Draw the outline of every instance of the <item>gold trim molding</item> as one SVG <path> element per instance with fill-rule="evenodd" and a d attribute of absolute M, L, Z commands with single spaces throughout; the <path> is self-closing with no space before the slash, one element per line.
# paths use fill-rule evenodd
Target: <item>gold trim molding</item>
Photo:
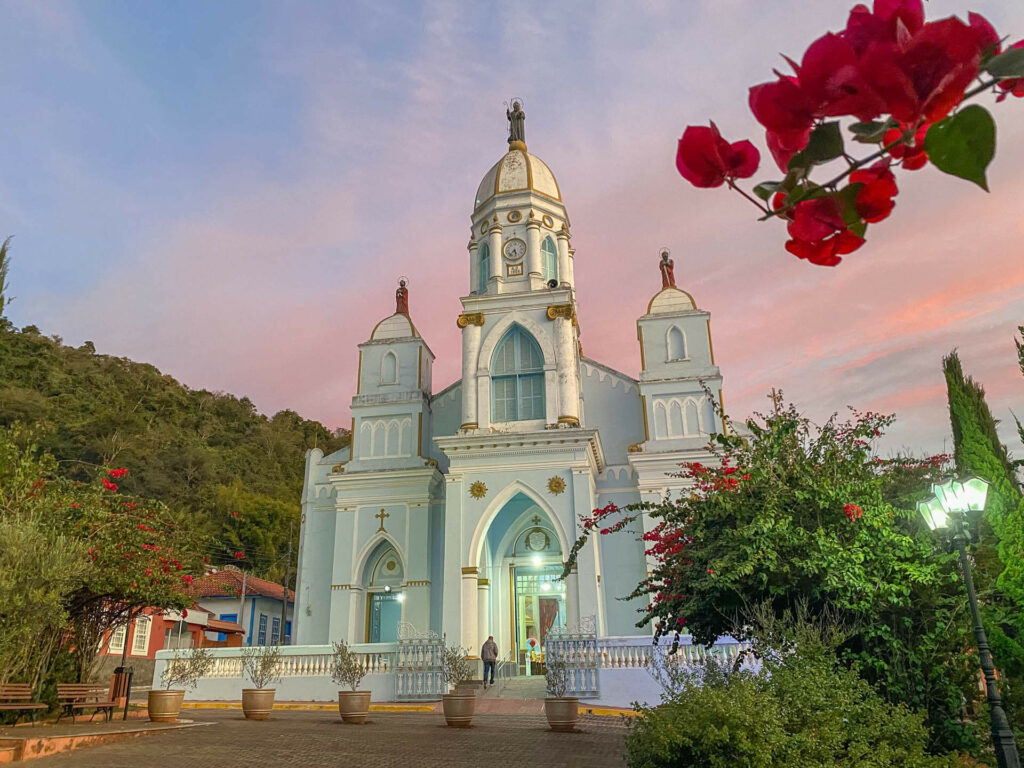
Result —
<path fill-rule="evenodd" d="M 566 424 L 574 426 L 580 426 L 580 422 L 578 418 L 573 416 L 561 416 L 557 419 L 559 424 Z"/>
<path fill-rule="evenodd" d="M 478 581 L 478 585 L 481 586 L 489 586 L 491 581 L 487 578 L 479 578 Z"/>
<path fill-rule="evenodd" d="M 470 325 L 483 326 L 485 321 L 484 314 L 479 312 L 475 313 L 466 313 L 460 314 L 457 320 L 457 326 L 460 328 L 465 328 Z"/>
<path fill-rule="evenodd" d="M 463 575 L 476 575 L 478 572 L 478 567 L 472 566 L 468 566 L 466 567 L 462 567 L 461 571 Z"/>
<path fill-rule="evenodd" d="M 430 580 L 409 580 L 404 586 L 408 587 L 421 586 L 430 586 L 431 583 Z"/>
<path fill-rule="evenodd" d="M 474 481 L 469 488 L 469 495 L 475 499 L 480 499 L 487 495 L 487 485 L 481 481 Z"/>
<path fill-rule="evenodd" d="M 547 318 L 552 321 L 558 318 L 570 319 L 574 325 L 578 323 L 575 310 L 572 304 L 564 304 L 562 305 L 553 305 L 548 307 L 546 314 Z"/>
<path fill-rule="evenodd" d="M 564 479 L 556 475 L 550 478 L 547 483 L 547 488 L 550 493 L 554 495 L 560 495 L 566 490 L 566 484 Z"/>
<path fill-rule="evenodd" d="M 351 584 L 337 584 L 331 586 L 331 590 L 350 590 L 353 588 Z"/>

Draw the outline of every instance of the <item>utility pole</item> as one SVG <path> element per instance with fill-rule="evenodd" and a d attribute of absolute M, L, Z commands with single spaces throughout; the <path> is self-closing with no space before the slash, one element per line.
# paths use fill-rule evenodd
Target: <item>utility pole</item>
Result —
<path fill-rule="evenodd" d="M 242 629 L 242 645 L 249 645 L 245 641 L 245 581 L 249 576 L 249 571 L 242 571 L 242 591 L 239 593 L 242 597 L 242 601 L 238 607 L 238 624 Z M 253 627 L 249 627 L 250 631 Z"/>
<path fill-rule="evenodd" d="M 286 562 L 286 569 L 283 587 L 280 631 L 278 641 L 278 645 L 284 645 L 284 640 L 286 632 L 287 606 L 288 608 L 288 584 L 290 576 L 290 571 L 292 551 L 292 545 L 293 525 L 289 526 L 289 538 Z"/>

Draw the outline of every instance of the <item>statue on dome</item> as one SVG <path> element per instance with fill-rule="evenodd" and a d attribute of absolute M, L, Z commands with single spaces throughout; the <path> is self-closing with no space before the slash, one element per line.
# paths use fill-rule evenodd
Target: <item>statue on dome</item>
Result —
<path fill-rule="evenodd" d="M 508 142 L 511 146 L 514 142 L 520 142 L 525 144 L 524 128 L 525 114 L 521 107 L 519 101 L 513 101 L 511 110 L 506 109 L 506 115 L 509 122 L 509 135 Z"/>
<path fill-rule="evenodd" d="M 661 251 L 661 261 L 659 265 L 662 279 L 662 288 L 676 287 L 674 275 L 674 263 L 670 256 L 668 249 Z"/>
<path fill-rule="evenodd" d="M 407 285 L 405 279 L 400 279 L 399 286 L 396 291 L 396 314 L 403 314 L 409 316 L 408 293 Z"/>

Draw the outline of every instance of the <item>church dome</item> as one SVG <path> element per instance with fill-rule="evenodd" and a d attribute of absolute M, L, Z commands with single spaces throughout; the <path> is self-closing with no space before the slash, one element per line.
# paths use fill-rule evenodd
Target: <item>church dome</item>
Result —
<path fill-rule="evenodd" d="M 647 312 L 648 315 L 667 314 L 695 310 L 697 307 L 691 295 L 687 292 L 672 286 L 663 289 L 652 298 L 649 304 Z"/>
<path fill-rule="evenodd" d="M 379 322 L 370 335 L 371 341 L 395 339 L 414 337 L 420 337 L 408 315 L 397 313 Z"/>
<path fill-rule="evenodd" d="M 539 158 L 529 153 L 522 142 L 513 142 L 514 146 L 486 174 L 480 184 L 476 196 L 474 209 L 478 208 L 485 202 L 498 195 L 529 190 L 561 202 L 560 190 L 554 175 L 548 166 Z"/>

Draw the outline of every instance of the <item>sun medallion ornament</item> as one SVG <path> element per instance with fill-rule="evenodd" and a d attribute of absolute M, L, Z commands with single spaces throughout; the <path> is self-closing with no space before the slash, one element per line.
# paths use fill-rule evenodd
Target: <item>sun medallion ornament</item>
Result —
<path fill-rule="evenodd" d="M 475 499 L 481 499 L 487 494 L 487 486 L 482 481 L 475 481 L 470 485 L 469 492 L 470 496 Z"/>
<path fill-rule="evenodd" d="M 550 493 L 554 495 L 559 495 L 564 492 L 566 487 L 564 479 L 557 476 L 553 476 L 548 480 L 547 487 Z"/>

